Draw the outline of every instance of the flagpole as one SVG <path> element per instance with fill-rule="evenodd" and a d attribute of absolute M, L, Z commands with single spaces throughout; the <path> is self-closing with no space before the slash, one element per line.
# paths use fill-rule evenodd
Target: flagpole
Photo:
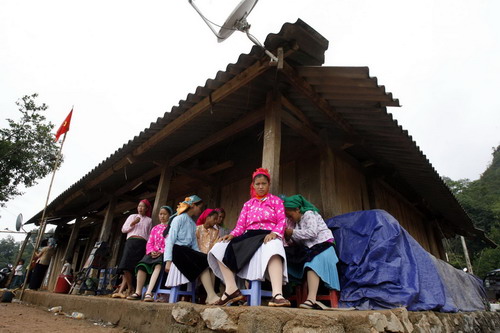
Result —
<path fill-rule="evenodd" d="M 58 165 L 62 155 L 62 149 L 66 138 L 67 132 L 65 132 L 63 138 L 59 151 L 57 155 L 53 170 L 52 176 L 48 191 L 44 208 L 41 219 L 40 225 L 40 229 L 36 240 L 35 247 L 30 260 L 30 264 L 31 264 L 40 245 L 46 226 L 45 216 L 52 187 Z M 24 281 L 19 300 L 22 300 L 23 295 L 25 290 L 28 276 L 28 271 L 24 280 Z"/>

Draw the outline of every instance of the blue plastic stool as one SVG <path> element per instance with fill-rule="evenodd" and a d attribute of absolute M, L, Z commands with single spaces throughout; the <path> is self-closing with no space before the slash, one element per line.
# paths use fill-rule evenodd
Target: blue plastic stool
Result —
<path fill-rule="evenodd" d="M 161 286 L 161 281 L 162 283 L 164 271 L 162 271 L 159 277 L 158 276 L 159 281 L 158 285 L 155 291 L 153 296 L 155 301 L 157 300 L 159 294 L 169 294 L 169 303 L 177 303 L 179 296 L 187 295 L 191 297 L 191 302 L 194 303 L 196 302 L 196 297 L 195 293 L 196 289 L 196 280 L 192 282 L 187 283 L 187 290 L 183 291 L 179 288 L 182 286 L 167 287 Z M 145 285 L 143 288 L 143 297 L 147 289 Z"/>
<path fill-rule="evenodd" d="M 264 297 L 272 297 L 272 291 L 262 290 L 261 287 L 261 281 L 257 280 L 253 280 L 249 281 L 249 289 L 244 289 L 240 290 L 242 294 L 248 297 L 249 298 L 247 301 L 249 306 L 260 306 L 261 304 L 261 298 Z"/>

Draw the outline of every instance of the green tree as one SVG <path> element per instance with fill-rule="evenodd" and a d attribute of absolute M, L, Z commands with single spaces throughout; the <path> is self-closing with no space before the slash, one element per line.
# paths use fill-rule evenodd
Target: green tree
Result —
<path fill-rule="evenodd" d="M 468 179 L 461 179 L 456 181 L 443 176 L 443 179 L 464 209 L 471 218 L 477 228 L 484 230 L 487 236 L 496 243 L 500 245 L 500 146 L 493 148 L 493 157 L 492 161 L 478 180 L 472 181 Z M 500 268 L 500 248 L 491 248 L 479 240 L 467 240 L 467 244 L 470 256 L 472 261 L 475 274 L 483 278 L 490 271 L 494 269 Z M 465 266 L 459 238 L 455 238 L 445 242 L 445 247 L 454 265 L 466 267 Z"/>
<path fill-rule="evenodd" d="M 42 113 L 49 107 L 44 103 L 38 105 L 34 102 L 38 95 L 34 94 L 30 96 L 26 95 L 16 102 L 21 114 L 21 119 L 17 121 L 11 119 L 7 119 L 9 127 L 0 129 L 0 206 L 4 206 L 7 201 L 13 197 L 21 194 L 20 185 L 30 187 L 36 184 L 37 180 L 42 178 L 49 174 L 52 170 L 58 153 L 58 145 L 55 141 L 52 132 L 54 125 L 48 121 Z"/>
<path fill-rule="evenodd" d="M 0 268 L 4 267 L 8 264 L 12 264 L 15 259 L 16 253 L 18 252 L 16 247 L 16 243 L 13 237 L 9 235 L 8 236 L 0 240 Z"/>

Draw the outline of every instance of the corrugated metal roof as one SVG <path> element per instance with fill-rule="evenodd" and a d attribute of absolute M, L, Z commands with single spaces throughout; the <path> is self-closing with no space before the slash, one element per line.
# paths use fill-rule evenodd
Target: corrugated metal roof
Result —
<path fill-rule="evenodd" d="M 300 19 L 295 24 L 285 23 L 278 34 L 269 34 L 265 42 L 266 48 L 273 50 L 282 47 L 286 56 L 286 64 L 291 65 L 280 72 L 276 69 L 265 69 L 245 84 L 206 108 L 181 126 L 176 127 L 171 123 L 183 117 L 191 117 L 190 111 L 210 99 L 215 92 L 228 86 L 234 78 L 262 62 L 264 55 L 262 49 L 254 46 L 249 54 L 241 54 L 236 63 L 227 65 L 226 71 L 219 71 L 213 79 L 208 79 L 203 87 L 198 87 L 176 106 L 159 118 L 146 129 L 125 144 L 50 203 L 47 211 L 56 212 L 63 223 L 73 218 L 75 213 L 82 214 L 81 207 L 92 203 L 96 211 L 107 202 L 102 199 L 104 195 L 125 185 L 128 181 L 157 168 L 154 160 L 161 156 L 174 156 L 263 106 L 267 93 L 279 84 L 279 90 L 291 104 L 302 112 L 314 128 L 326 130 L 345 139 L 354 141 L 355 145 L 345 151 L 361 162 L 366 158 L 374 159 L 376 163 L 393 170 L 401 181 L 410 186 L 436 212 L 449 222 L 455 232 L 484 238 L 484 233 L 474 228 L 472 222 L 426 157 L 408 134 L 386 110 L 386 106 L 399 106 L 399 101 L 378 84 L 377 78 L 370 77 L 368 67 L 321 67 L 329 42 Z M 41 217 L 41 212 L 27 222 L 32 223 Z M 142 162 L 134 161 L 134 154 L 140 154 Z M 173 130 L 165 131 L 170 125 Z"/>

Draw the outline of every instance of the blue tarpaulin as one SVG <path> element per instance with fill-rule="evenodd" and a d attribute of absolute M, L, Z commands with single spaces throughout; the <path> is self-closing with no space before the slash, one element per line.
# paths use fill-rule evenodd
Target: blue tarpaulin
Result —
<path fill-rule="evenodd" d="M 339 303 L 341 307 L 355 307 L 362 310 L 404 307 L 411 311 L 428 310 L 447 312 L 484 310 L 480 280 L 433 257 L 400 225 L 396 219 L 384 210 L 369 210 L 350 213 L 334 217 L 326 221 L 334 234 L 337 245 L 338 256 L 340 261 L 338 266 L 341 283 L 341 295 Z M 472 288 L 473 292 L 469 294 L 463 292 L 464 288 Z M 475 298 L 463 301 L 463 296 Z"/>

